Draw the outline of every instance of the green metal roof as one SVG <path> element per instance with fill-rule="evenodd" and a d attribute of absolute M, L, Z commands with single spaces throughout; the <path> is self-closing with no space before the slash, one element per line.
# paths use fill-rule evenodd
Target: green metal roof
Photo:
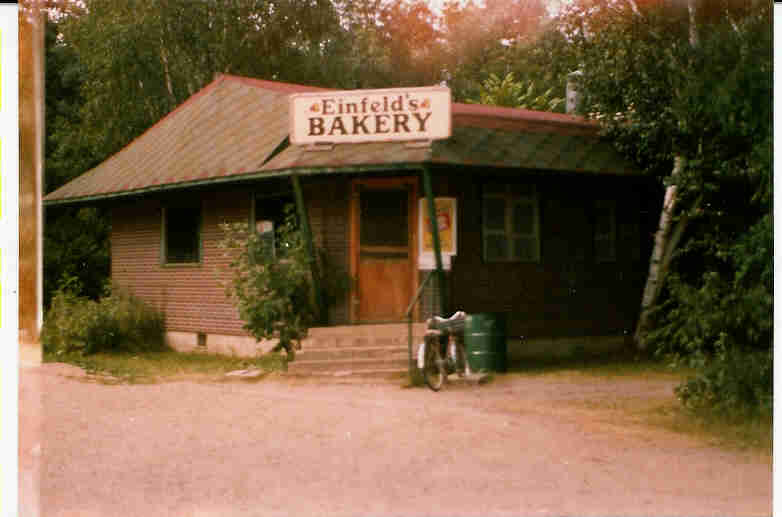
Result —
<path fill-rule="evenodd" d="M 436 141 L 429 146 L 419 146 L 398 142 L 381 142 L 336 145 L 328 150 L 316 150 L 302 146 L 285 146 L 288 132 L 288 94 L 297 92 L 318 90 L 317 88 L 222 75 L 192 97 L 115 155 L 43 198 L 46 205 L 96 201 L 131 195 L 214 184 L 246 181 L 291 174 L 356 173 L 384 170 L 414 169 L 426 164 L 498 167 L 543 171 L 622 175 L 636 175 L 641 173 L 620 157 L 608 142 L 599 138 L 597 125 L 579 117 L 544 112 L 454 103 L 452 109 L 452 135 L 449 139 Z"/>
<path fill-rule="evenodd" d="M 565 135 L 554 133 L 532 133 L 470 127 L 454 128 L 451 138 L 433 143 L 431 162 L 440 164 L 469 165 L 571 172 L 601 174 L 638 174 L 636 170 L 622 159 L 611 147 L 610 143 L 595 136 Z"/>

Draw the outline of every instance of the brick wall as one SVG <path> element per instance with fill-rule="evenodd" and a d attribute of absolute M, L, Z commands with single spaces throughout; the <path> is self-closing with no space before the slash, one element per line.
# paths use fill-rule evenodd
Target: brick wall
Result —
<path fill-rule="evenodd" d="M 249 221 L 250 196 L 246 191 L 199 193 L 202 198 L 202 259 L 199 265 L 160 265 L 161 231 L 161 200 L 149 199 L 120 205 L 114 208 L 112 215 L 111 251 L 112 255 L 112 279 L 116 284 L 127 288 L 145 301 L 165 311 L 168 331 L 180 331 L 243 335 L 242 324 L 234 307 L 219 284 L 217 267 L 226 265 L 227 261 L 217 246 L 223 235 L 218 225 L 223 222 Z"/>
<path fill-rule="evenodd" d="M 311 179 L 303 184 L 303 194 L 308 207 L 314 244 L 326 252 L 326 269 L 323 275 L 347 275 L 349 271 L 349 201 L 350 183 L 346 177 L 332 176 L 327 178 Z M 347 324 L 349 319 L 348 293 L 344 293 L 333 300 L 328 312 L 329 323 L 333 325 Z"/>
<path fill-rule="evenodd" d="M 121 204 L 115 207 L 112 214 L 111 252 L 112 256 L 112 279 L 116 284 L 127 288 L 148 303 L 165 311 L 168 331 L 200 332 L 211 334 L 246 335 L 236 309 L 227 297 L 220 282 L 228 280 L 229 276 L 223 269 L 229 263 L 217 245 L 223 236 L 219 224 L 226 222 L 244 222 L 249 220 L 252 189 L 204 191 L 188 195 L 202 199 L 202 259 L 199 265 L 160 265 L 162 210 L 164 202 L 183 198 L 182 194 Z M 304 184 L 304 195 L 308 206 L 315 244 L 327 250 L 328 261 L 336 271 L 347 272 L 348 256 L 348 191 L 346 179 L 335 179 Z M 346 297 L 341 297 L 329 308 L 329 322 L 334 325 L 347 323 L 348 315 Z"/>

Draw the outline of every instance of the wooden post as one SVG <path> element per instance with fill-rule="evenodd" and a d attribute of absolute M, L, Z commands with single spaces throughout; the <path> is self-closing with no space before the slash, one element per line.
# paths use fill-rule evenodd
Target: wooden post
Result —
<path fill-rule="evenodd" d="M 20 10 L 19 17 L 19 216 L 19 336 L 21 344 L 39 346 L 39 334 L 42 322 L 42 213 L 44 122 L 44 48 L 45 14 L 35 2 Z"/>
<path fill-rule="evenodd" d="M 291 179 L 293 185 L 299 220 L 306 244 L 308 253 L 313 285 L 313 294 L 318 311 L 317 318 L 318 323 L 325 324 L 327 319 L 325 299 L 323 295 L 320 273 L 307 211 L 298 175 L 292 174 Z"/>
<path fill-rule="evenodd" d="M 432 237 L 432 242 L 438 281 L 438 288 L 440 307 L 440 315 L 444 317 L 443 311 L 445 311 L 446 307 L 445 278 L 442 259 L 436 210 L 431 182 L 431 174 L 427 165 L 422 166 L 423 186 L 427 201 Z"/>

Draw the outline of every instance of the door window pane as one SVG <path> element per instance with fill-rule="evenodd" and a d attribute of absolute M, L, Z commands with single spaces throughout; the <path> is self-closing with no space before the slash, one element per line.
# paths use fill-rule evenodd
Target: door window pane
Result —
<path fill-rule="evenodd" d="M 403 247 L 408 245 L 408 191 L 404 189 L 371 190 L 363 189 L 360 194 L 360 234 L 361 246 L 398 246 Z"/>

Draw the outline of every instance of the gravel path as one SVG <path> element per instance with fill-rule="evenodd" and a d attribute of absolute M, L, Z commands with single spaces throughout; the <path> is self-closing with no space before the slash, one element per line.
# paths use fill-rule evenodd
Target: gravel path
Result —
<path fill-rule="evenodd" d="M 45 517 L 166 516 L 327 516 L 646 515 L 771 515 L 771 459 L 754 453 L 725 450 L 680 435 L 638 424 L 610 409 L 625 404 L 642 404 L 671 398 L 671 381 L 609 380 L 577 375 L 500 376 L 487 385 L 451 384 L 438 394 L 424 388 L 404 389 L 391 382 L 335 382 L 279 378 L 254 383 L 181 381 L 150 385 L 107 385 L 90 381 L 75 367 L 48 364 L 22 370 L 22 384 L 42 386 L 43 408 L 40 514 Z M 21 469 L 29 474 L 36 445 L 30 434 L 22 439 Z M 22 429 L 29 428 L 33 404 L 23 402 L 21 407 Z M 30 507 L 21 515 L 36 515 L 30 496 L 20 496 Z"/>

